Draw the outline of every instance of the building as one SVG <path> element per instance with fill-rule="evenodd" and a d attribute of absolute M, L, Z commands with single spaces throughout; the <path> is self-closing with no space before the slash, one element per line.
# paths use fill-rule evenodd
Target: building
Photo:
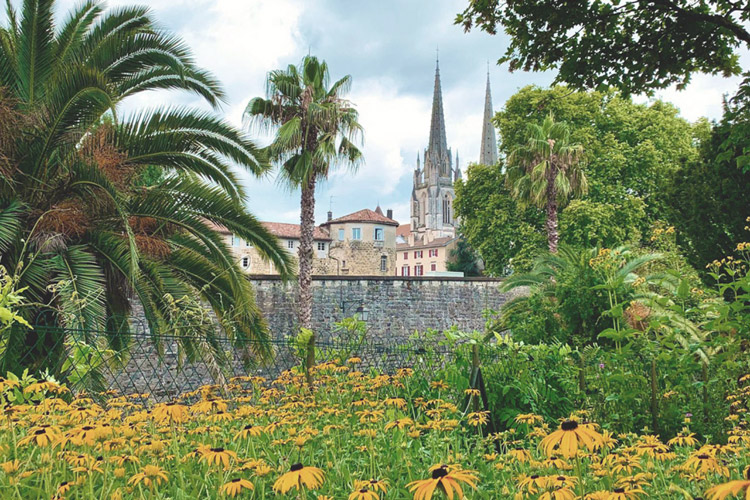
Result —
<path fill-rule="evenodd" d="M 313 275 L 331 275 L 392 276 L 396 271 L 396 229 L 399 223 L 392 219 L 392 211 L 388 209 L 388 216 L 383 215 L 382 209 L 378 206 L 375 210 L 364 209 L 333 220 L 331 212 L 326 223 L 314 228 L 314 247 Z M 214 229 L 220 233 L 241 268 L 249 274 L 264 275 L 277 275 L 278 272 L 273 264 L 262 257 L 255 247 L 221 226 L 213 225 Z M 272 234 L 278 238 L 282 246 L 293 256 L 297 258 L 300 241 L 300 225 L 294 224 L 272 222 L 263 222 L 264 227 Z"/>
<path fill-rule="evenodd" d="M 423 153 L 423 166 L 418 153 L 416 167 L 414 171 L 413 186 L 411 198 L 411 231 L 419 241 L 429 232 L 438 237 L 454 237 L 457 223 L 453 216 L 453 202 L 455 198 L 453 183 L 462 176 L 457 155 L 454 167 L 451 150 L 447 145 L 439 66 L 437 64 L 436 68 L 430 130 L 428 146 Z"/>
<path fill-rule="evenodd" d="M 223 227 L 214 225 L 214 229 L 222 235 L 226 244 L 242 269 L 249 274 L 268 275 L 278 275 L 278 272 L 270 261 L 264 259 L 254 246 L 238 237 Z M 272 234 L 278 238 L 281 244 L 288 252 L 296 257 L 300 242 L 300 225 L 274 222 L 262 222 L 263 226 Z M 314 241 L 314 267 L 326 264 L 319 264 L 319 261 L 327 261 L 331 240 L 327 232 L 316 226 L 313 233 Z"/>
<path fill-rule="evenodd" d="M 419 276 L 446 272 L 451 252 L 457 244 L 457 229 L 460 221 L 453 214 L 453 204 L 455 197 L 454 182 L 462 177 L 457 152 L 454 165 L 451 149 L 447 145 L 440 75 L 438 62 L 436 67 L 429 141 L 423 155 L 423 165 L 418 153 L 411 198 L 411 224 L 397 227 L 397 251 L 396 274 L 402 276 Z M 480 157 L 480 164 L 494 165 L 498 162 L 497 146 L 494 126 L 491 121 L 493 115 L 488 71 L 487 80 Z"/>
<path fill-rule="evenodd" d="M 391 276 L 395 274 L 396 266 L 396 229 L 400 224 L 392 218 L 392 211 L 388 210 L 385 216 L 379 206 L 375 210 L 365 209 L 334 219 L 331 212 L 327 221 L 319 227 L 330 235 L 331 239 L 330 249 L 328 253 L 328 267 L 317 269 L 316 274 L 334 275 Z"/>

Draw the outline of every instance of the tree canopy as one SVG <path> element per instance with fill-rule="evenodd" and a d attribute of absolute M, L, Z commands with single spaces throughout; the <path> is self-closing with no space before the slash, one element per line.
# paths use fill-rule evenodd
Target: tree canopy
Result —
<path fill-rule="evenodd" d="M 510 70 L 539 71 L 558 69 L 556 81 L 578 89 L 605 89 L 613 85 L 626 94 L 646 93 L 675 84 L 680 88 L 686 85 L 694 73 L 733 75 L 740 74 L 739 49 L 750 47 L 750 32 L 747 27 L 750 16 L 750 6 L 747 2 L 727 0 L 617 0 L 613 1 L 585 0 L 562 2 L 551 0 L 472 0 L 463 12 L 457 15 L 455 22 L 468 31 L 475 27 L 492 34 L 503 31 L 510 36 L 510 44 L 498 63 L 508 63 Z"/>
<path fill-rule="evenodd" d="M 673 213 L 668 191 L 673 179 L 685 164 L 697 161 L 700 156 L 698 137 L 705 132 L 706 123 L 692 125 L 680 117 L 673 106 L 659 101 L 649 104 L 637 104 L 615 92 L 581 92 L 558 86 L 550 89 L 528 86 L 513 95 L 495 118 L 501 139 L 500 146 L 501 156 L 506 158 L 523 138 L 528 120 L 541 120 L 551 112 L 556 119 L 568 123 L 571 130 L 570 141 L 584 145 L 585 159 L 583 169 L 588 180 L 588 194 L 563 209 L 560 214 L 561 242 L 577 246 L 614 246 L 641 241 L 656 221 L 669 220 Z M 461 217 L 467 239 L 483 258 L 490 274 L 503 274 L 509 265 L 515 270 L 528 270 L 535 253 L 543 246 L 543 216 L 539 210 L 521 210 L 510 197 L 502 167 L 474 166 L 468 169 L 467 177 L 457 188 L 456 210 Z"/>

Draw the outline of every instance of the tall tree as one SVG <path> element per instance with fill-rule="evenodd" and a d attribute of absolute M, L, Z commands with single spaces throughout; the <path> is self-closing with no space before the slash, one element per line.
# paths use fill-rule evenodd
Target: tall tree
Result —
<path fill-rule="evenodd" d="M 201 350 L 195 334 L 204 334 L 215 355 L 221 354 L 213 341 L 218 326 L 229 338 L 265 340 L 268 330 L 255 304 L 251 288 L 214 226 L 219 224 L 257 246 L 286 275 L 291 275 L 289 259 L 276 240 L 245 208 L 246 197 L 229 162 L 259 176 L 271 167 L 263 153 L 240 131 L 209 113 L 162 106 L 121 118 L 117 105 L 125 98 L 150 90 L 179 89 L 197 94 L 216 107 L 224 95 L 212 76 L 196 67 L 183 41 L 157 28 L 147 8 L 125 7 L 105 12 L 97 1 L 83 2 L 57 25 L 53 0 L 25 0 L 18 13 L 8 1 L 4 27 L 0 28 L 0 263 L 17 279 L 30 304 L 21 313 L 33 323 L 42 304 L 52 308 L 43 320 L 53 330 L 12 328 L 0 340 L 0 372 L 17 368 L 18 359 L 62 358 L 66 349 L 60 326 L 89 333 L 108 329 L 111 346 L 121 348 L 126 344 L 132 297 L 141 305 L 155 340 L 163 333 L 191 333 L 179 338 L 188 356 Z M 160 172 L 148 186 L 137 185 L 146 168 Z M 255 344 L 259 353 L 269 353 L 263 342 Z M 212 314 L 203 314 L 203 304 L 209 304 Z"/>
<path fill-rule="evenodd" d="M 514 198 L 524 204 L 530 204 L 544 209 L 546 218 L 545 225 L 549 251 L 555 254 L 559 243 L 558 224 L 558 213 L 560 205 L 565 203 L 571 196 L 581 196 L 587 192 L 587 179 L 581 167 L 583 148 L 580 144 L 571 144 L 570 139 L 570 130 L 566 124 L 555 121 L 551 114 L 539 125 L 532 123 L 528 125 L 525 143 L 518 145 L 509 156 L 506 180 Z"/>
<path fill-rule="evenodd" d="M 742 1 L 724 0 L 625 0 L 617 1 L 583 0 L 572 2 L 561 2 L 553 0 L 493 0 L 473 1 L 457 16 L 456 23 L 469 30 L 476 26 L 492 35 L 502 30 L 511 37 L 507 51 L 498 63 L 508 62 L 511 70 L 538 71 L 558 69 L 557 82 L 563 82 L 578 89 L 605 89 L 613 85 L 626 94 L 638 94 L 668 87 L 673 84 L 684 87 L 695 72 L 729 75 L 740 74 L 739 49 L 750 47 L 750 4 Z"/>
<path fill-rule="evenodd" d="M 266 97 L 251 99 L 245 111 L 245 118 L 263 130 L 275 130 L 275 137 L 268 149 L 271 160 L 278 165 L 283 179 L 292 189 L 301 189 L 300 205 L 299 288 L 299 327 L 308 329 L 312 328 L 312 279 L 315 188 L 318 181 L 327 179 L 332 167 L 342 165 L 355 170 L 363 160 L 362 154 L 355 143 L 361 140 L 363 130 L 358 121 L 358 114 L 352 103 L 343 97 L 351 87 L 351 76 L 347 75 L 329 86 L 330 77 L 327 64 L 313 56 L 306 56 L 299 66 L 290 65 L 284 70 L 276 70 L 268 73 Z M 310 353 L 314 347 L 314 334 L 310 342 Z"/>
<path fill-rule="evenodd" d="M 737 168 L 737 160 L 745 155 L 750 148 L 750 129 L 747 125 L 748 115 L 727 103 L 722 121 L 712 126 L 703 122 L 704 132 L 700 145 L 701 155 L 671 177 L 671 182 L 666 192 L 672 214 L 671 220 L 676 229 L 678 242 L 692 265 L 700 270 L 705 270 L 705 265 L 714 260 L 719 260 L 734 253 L 738 243 L 748 240 L 750 209 L 750 169 L 744 170 Z"/>

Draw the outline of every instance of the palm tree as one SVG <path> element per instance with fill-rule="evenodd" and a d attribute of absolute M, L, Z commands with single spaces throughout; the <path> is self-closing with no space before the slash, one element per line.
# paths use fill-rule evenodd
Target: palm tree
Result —
<path fill-rule="evenodd" d="M 246 198 L 231 163 L 259 176 L 271 168 L 265 155 L 243 133 L 212 114 L 189 109 L 161 107 L 120 117 L 119 105 L 125 98 L 150 90 L 177 89 L 195 93 L 217 108 L 224 95 L 213 77 L 195 66 L 183 41 L 156 28 L 147 8 L 127 7 L 106 11 L 94 0 L 79 4 L 60 25 L 54 21 L 54 0 L 25 0 L 18 12 L 7 2 L 5 27 L 0 28 L 0 265 L 9 271 L 29 302 L 20 313 L 33 323 L 42 308 L 52 311 L 41 320 L 51 329 L 13 326 L 0 339 L 0 372 L 17 368 L 22 357 L 37 365 L 44 356 L 61 358 L 67 339 L 59 335 L 72 329 L 82 332 L 85 342 L 95 342 L 95 332 L 106 329 L 111 347 L 125 348 L 133 301 L 142 308 L 154 340 L 166 333 L 178 334 L 188 356 L 206 347 L 219 354 L 216 336 L 217 325 L 229 338 L 264 340 L 268 330 L 255 304 L 252 289 L 215 228 L 220 225 L 253 244 L 287 276 L 292 274 L 288 257 L 275 238 L 245 209 Z M 256 354 L 268 354 L 267 344 L 255 343 Z M 143 184 L 142 177 L 147 169 L 157 181 Z"/>
<path fill-rule="evenodd" d="M 507 180 L 512 196 L 525 205 L 533 205 L 546 210 L 546 220 L 545 227 L 548 239 L 549 251 L 553 253 L 557 251 L 559 239 L 558 230 L 558 214 L 559 206 L 567 201 L 572 196 L 581 196 L 587 192 L 587 180 L 581 166 L 583 151 L 582 145 L 570 144 L 570 131 L 565 123 L 556 123 L 551 113 L 540 125 L 528 124 L 526 143 L 518 145 L 511 154 L 508 161 Z"/>
<path fill-rule="evenodd" d="M 308 330 L 312 329 L 312 276 L 315 188 L 317 181 L 327 179 L 332 167 L 342 165 L 356 170 L 362 160 L 362 153 L 355 144 L 362 137 L 362 128 L 358 121 L 358 114 L 351 103 L 342 96 L 350 90 L 351 76 L 347 75 L 329 86 L 329 73 L 327 64 L 313 56 L 306 56 L 299 67 L 290 64 L 285 70 L 276 70 L 268 73 L 266 98 L 253 98 L 245 109 L 245 118 L 262 130 L 275 132 L 274 140 L 267 149 L 273 162 L 279 166 L 283 181 L 292 189 L 301 189 L 300 241 L 299 252 L 299 326 Z M 314 334 L 309 343 L 308 358 L 314 355 Z"/>

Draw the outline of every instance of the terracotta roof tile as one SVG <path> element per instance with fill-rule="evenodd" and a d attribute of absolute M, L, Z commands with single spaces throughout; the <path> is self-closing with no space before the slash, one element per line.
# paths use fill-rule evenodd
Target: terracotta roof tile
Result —
<path fill-rule="evenodd" d="M 397 250 L 414 249 L 438 248 L 446 246 L 455 240 L 457 238 L 449 237 L 443 237 L 441 238 L 437 238 L 430 242 L 424 244 L 421 240 L 417 241 L 416 240 L 414 245 L 410 245 L 407 243 L 397 244 Z"/>
<path fill-rule="evenodd" d="M 411 225 L 409 224 L 402 224 L 397 227 L 396 231 L 396 235 L 399 236 L 406 238 L 410 235 L 411 231 Z"/>
<path fill-rule="evenodd" d="M 399 226 L 398 222 L 374 211 L 369 209 L 365 209 L 325 222 L 320 226 L 325 226 L 336 223 L 354 222 L 373 223 L 379 223 L 394 226 Z"/>
<path fill-rule="evenodd" d="M 300 225 L 295 224 L 272 222 L 263 222 L 262 224 L 273 234 L 279 238 L 298 239 L 300 238 Z M 315 240 L 329 240 L 331 239 L 328 232 L 320 227 L 315 226 L 313 235 Z"/>
<path fill-rule="evenodd" d="M 298 224 L 294 224 L 274 222 L 262 222 L 263 226 L 278 238 L 296 239 L 300 239 L 300 227 Z M 315 226 L 313 235 L 315 240 L 331 240 L 329 234 L 325 229 Z M 207 225 L 216 231 L 225 234 L 232 234 L 225 227 L 215 224 L 210 221 L 206 221 Z"/>

